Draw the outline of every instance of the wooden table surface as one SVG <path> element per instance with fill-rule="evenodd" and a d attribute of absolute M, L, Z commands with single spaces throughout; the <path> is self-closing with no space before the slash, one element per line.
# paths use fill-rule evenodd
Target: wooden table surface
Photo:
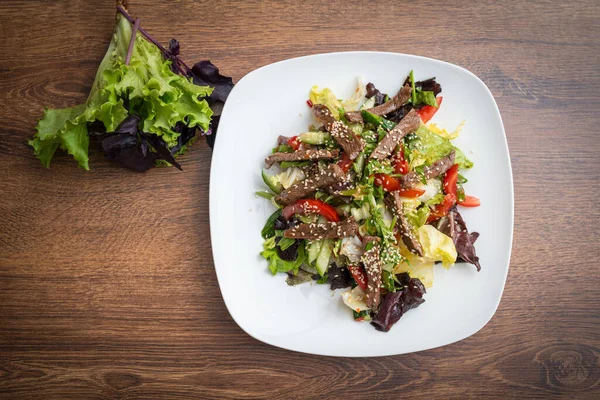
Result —
<path fill-rule="evenodd" d="M 395 2 L 202 1 L 160 2 L 133 0 L 128 9 L 164 44 L 173 36 L 181 41 L 183 58 L 191 63 L 208 57 L 236 80 L 259 66 L 296 56 L 330 51 L 373 50 L 410 53 L 441 59 L 470 69 L 489 86 L 501 110 L 510 149 L 515 185 L 515 226 L 512 259 L 504 296 L 494 318 L 480 332 L 456 344 L 414 354 L 368 359 L 331 358 L 294 353 L 263 344 L 246 335 L 230 317 L 221 298 L 211 256 L 208 198 L 211 151 L 203 141 L 182 158 L 184 172 L 162 168 L 139 174 L 111 166 L 98 151 L 91 152 L 91 171 L 80 170 L 69 156 L 56 157 L 50 170 L 43 168 L 25 144 L 45 106 L 62 107 L 83 103 L 111 36 L 115 15 L 112 1 L 1 1 L 0 30 L 3 46 L 0 63 L 0 398 L 324 398 L 462 398 L 467 397 L 600 398 L 600 248 L 599 241 L 600 145 L 600 6 L 596 0 L 565 1 Z"/>

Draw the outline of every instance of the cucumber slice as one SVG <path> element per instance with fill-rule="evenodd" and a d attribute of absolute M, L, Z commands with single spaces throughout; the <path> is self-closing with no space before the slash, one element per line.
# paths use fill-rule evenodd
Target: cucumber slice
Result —
<path fill-rule="evenodd" d="M 315 145 L 321 145 L 325 143 L 325 141 L 330 137 L 329 133 L 317 131 L 319 132 L 306 132 L 299 135 L 298 138 L 304 143 Z"/>
<path fill-rule="evenodd" d="M 269 176 L 263 169 L 261 175 L 264 182 L 274 193 L 279 194 L 283 189 L 283 185 L 279 181 L 274 178 L 276 177 Z"/>
<path fill-rule="evenodd" d="M 318 256 L 316 262 L 315 266 L 320 275 L 323 276 L 327 270 L 329 266 L 329 262 L 332 252 L 332 243 L 331 239 L 324 239 Z"/>
<path fill-rule="evenodd" d="M 308 264 L 311 265 L 315 262 L 318 256 L 322 246 L 323 242 L 322 240 L 315 240 L 317 241 L 312 241 L 308 246 Z"/>

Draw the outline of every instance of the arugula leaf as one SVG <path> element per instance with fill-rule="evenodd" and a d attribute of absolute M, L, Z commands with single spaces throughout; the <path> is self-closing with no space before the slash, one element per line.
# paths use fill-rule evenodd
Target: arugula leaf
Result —
<path fill-rule="evenodd" d="M 268 218 L 262 230 L 261 231 L 261 235 L 263 239 L 267 239 L 275 236 L 276 234 L 275 230 L 274 225 L 275 220 L 281 215 L 282 211 L 281 209 L 278 209 Z"/>

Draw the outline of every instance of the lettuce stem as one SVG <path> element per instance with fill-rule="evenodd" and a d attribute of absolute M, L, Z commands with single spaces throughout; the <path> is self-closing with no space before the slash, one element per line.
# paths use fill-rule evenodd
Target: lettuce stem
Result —
<path fill-rule="evenodd" d="M 173 55 L 170 51 L 165 48 L 146 31 L 140 26 L 139 31 L 152 43 L 160 49 L 167 58 L 172 58 L 182 75 L 187 76 L 191 73 L 191 69 L 177 56 Z M 135 22 L 133 18 L 127 13 L 124 8 L 119 5 L 117 7 L 118 12 L 122 14 L 130 23 L 134 24 Z M 182 65 L 187 71 L 183 71 L 181 68 Z"/>
<path fill-rule="evenodd" d="M 129 65 L 133 51 L 137 32 L 140 26 L 140 18 L 137 18 L 133 26 L 131 37 L 128 48 L 127 54 L 125 60 L 125 65 Z"/>

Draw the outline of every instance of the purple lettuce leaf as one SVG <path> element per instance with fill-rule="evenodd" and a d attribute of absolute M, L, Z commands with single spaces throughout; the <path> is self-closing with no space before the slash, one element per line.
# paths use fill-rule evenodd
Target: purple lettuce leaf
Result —
<path fill-rule="evenodd" d="M 365 96 L 365 97 L 369 99 L 373 97 L 375 97 L 375 104 L 373 105 L 377 106 L 383 104 L 385 99 L 386 95 L 378 90 L 373 83 L 369 82 L 366 86 L 366 90 L 367 92 Z"/>
<path fill-rule="evenodd" d="M 395 292 L 388 292 L 384 297 L 382 302 L 371 323 L 377 330 L 386 332 L 390 330 L 393 325 L 398 322 L 403 315 L 410 310 L 419 306 L 424 302 L 423 295 L 427 292 L 421 281 L 417 278 L 412 278 L 406 273 L 398 274 L 398 281 L 404 284 L 403 288 Z"/>
<path fill-rule="evenodd" d="M 172 130 L 175 132 L 179 133 L 179 135 L 177 143 L 174 147 L 170 149 L 173 156 L 175 156 L 178 151 L 185 145 L 191 141 L 196 135 L 197 131 L 196 127 L 191 127 L 193 128 L 188 127 L 185 123 L 180 121 L 176 123 Z"/>
<path fill-rule="evenodd" d="M 234 85 L 232 78 L 220 74 L 219 69 L 208 60 L 197 62 L 191 69 L 191 76 L 195 85 L 209 86 L 214 89 L 212 93 L 207 99 L 214 112 L 209 128 L 203 135 L 206 136 L 207 144 L 213 149 L 220 120 L 220 113 L 225 102 Z"/>
<path fill-rule="evenodd" d="M 469 233 L 465 223 L 462 217 L 458 211 L 454 209 L 454 217 L 456 229 L 455 230 L 455 235 L 453 238 L 459 258 L 468 263 L 475 265 L 479 273 L 481 267 L 479 262 L 479 258 L 476 254 L 474 244 L 479 236 L 478 232 Z"/>
<path fill-rule="evenodd" d="M 157 136 L 150 133 L 142 132 L 141 131 L 140 135 L 151 144 L 154 149 L 158 154 L 160 158 L 166 161 L 180 170 L 182 170 L 182 168 L 178 162 L 175 159 L 171 151 L 166 144 L 163 139 Z M 142 144 L 144 141 L 142 139 Z"/>
<path fill-rule="evenodd" d="M 221 75 L 218 68 L 208 60 L 203 60 L 194 65 L 191 70 L 194 83 L 201 86 L 209 86 L 214 89 L 210 97 L 211 100 L 216 101 L 225 102 L 234 85 L 231 77 Z"/>
<path fill-rule="evenodd" d="M 99 125 L 93 126 L 92 136 L 98 139 L 106 157 L 124 167 L 135 171 L 142 172 L 146 171 L 154 166 L 157 160 L 161 159 L 170 163 L 181 170 L 181 166 L 176 161 L 171 151 L 160 137 L 150 133 L 140 131 L 139 126 L 140 118 L 136 115 L 129 115 L 126 119 L 121 122 L 114 132 L 105 132 Z M 151 146 L 154 151 L 149 151 Z"/>
<path fill-rule="evenodd" d="M 353 279 L 348 269 L 347 268 L 338 266 L 335 262 L 328 269 L 327 283 L 331 285 L 330 286 L 331 290 L 333 290 L 350 287 L 352 286 Z"/>
<path fill-rule="evenodd" d="M 478 272 L 481 268 L 474 245 L 475 242 L 479 236 L 478 232 L 469 233 L 469 232 L 463 219 L 455 206 L 448 214 L 448 215 L 440 219 L 436 224 L 437 229 L 441 232 L 452 238 L 455 245 L 459 261 L 461 260 L 476 266 Z"/>
<path fill-rule="evenodd" d="M 437 96 L 442 90 L 442 88 L 440 84 L 436 82 L 436 78 L 434 77 L 423 81 L 419 81 L 415 82 L 415 87 L 417 90 L 426 91 L 430 91 L 434 92 L 434 96 Z"/>

